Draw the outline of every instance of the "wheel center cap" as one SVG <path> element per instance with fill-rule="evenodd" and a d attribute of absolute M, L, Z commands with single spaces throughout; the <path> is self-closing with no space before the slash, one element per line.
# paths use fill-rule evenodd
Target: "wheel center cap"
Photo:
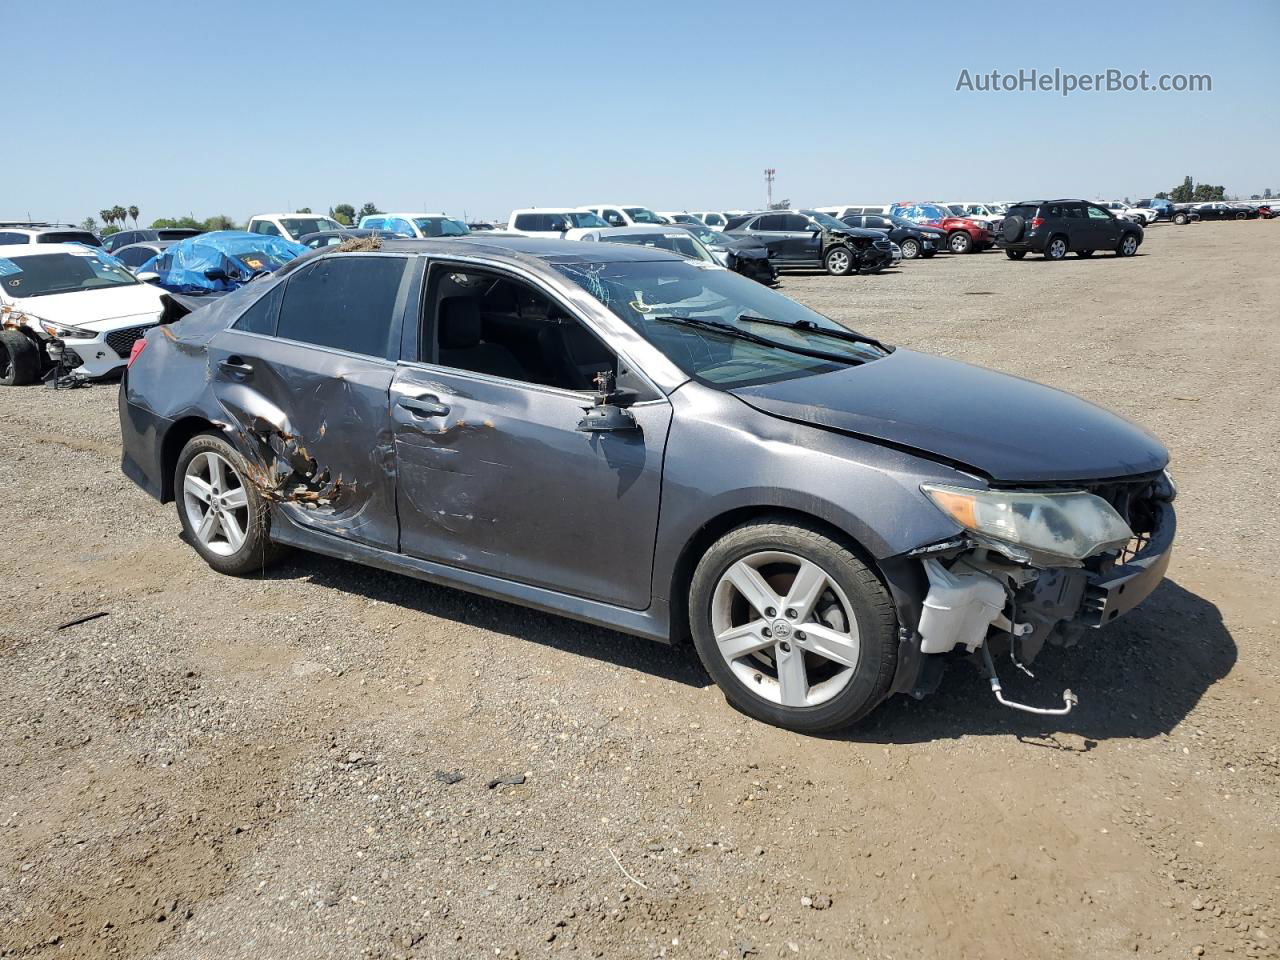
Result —
<path fill-rule="evenodd" d="M 772 631 L 776 639 L 782 640 L 789 639 L 792 634 L 792 626 L 787 620 L 779 619 L 772 622 Z"/>

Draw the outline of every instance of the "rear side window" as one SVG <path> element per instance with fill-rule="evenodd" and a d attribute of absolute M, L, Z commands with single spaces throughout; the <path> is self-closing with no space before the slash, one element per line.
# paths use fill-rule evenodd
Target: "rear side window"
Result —
<path fill-rule="evenodd" d="M 275 335 L 278 311 L 285 284 L 277 284 L 271 291 L 259 299 L 245 311 L 235 323 L 233 328 L 247 332 L 269 335 Z"/>
<path fill-rule="evenodd" d="M 260 234 L 272 236 L 281 236 L 280 230 L 270 221 L 258 220 L 253 223 L 250 228 L 251 231 Z"/>
<path fill-rule="evenodd" d="M 723 229 L 728 230 L 737 229 L 747 222 L 751 218 L 744 216 L 734 216 L 736 217 L 729 218 L 724 225 Z"/>
<path fill-rule="evenodd" d="M 785 224 L 786 218 L 782 215 L 767 215 L 759 218 L 751 229 L 762 231 L 781 231 L 785 229 Z"/>
<path fill-rule="evenodd" d="M 1010 208 L 1008 216 L 1017 216 L 1027 220 L 1035 218 L 1038 214 L 1038 206 L 1030 204 L 1019 204 Z"/>
<path fill-rule="evenodd" d="M 322 260 L 303 270 L 287 281 L 277 327 L 278 337 L 375 357 L 387 357 L 394 307 L 406 260 L 398 257 L 344 256 Z"/>
<path fill-rule="evenodd" d="M 100 247 L 101 243 L 95 235 L 86 231 L 61 231 L 40 234 L 37 239 L 37 243 L 78 243 L 90 246 Z"/>
<path fill-rule="evenodd" d="M 516 216 L 513 227 L 516 230 L 542 231 L 548 229 L 545 225 L 547 217 L 541 214 L 521 214 Z"/>
<path fill-rule="evenodd" d="M 9 232 L 0 233 L 0 245 L 21 244 L 25 244 L 29 243 L 29 237 L 25 234 Z"/>

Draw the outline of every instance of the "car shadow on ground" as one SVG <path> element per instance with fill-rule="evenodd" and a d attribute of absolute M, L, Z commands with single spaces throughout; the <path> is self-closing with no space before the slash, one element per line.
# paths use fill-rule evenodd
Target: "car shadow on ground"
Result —
<path fill-rule="evenodd" d="M 304 580 L 315 585 L 401 607 L 407 611 L 438 617 L 633 670 L 694 687 L 705 687 L 713 684 L 690 645 L 674 647 L 510 603 L 323 556 L 297 552 L 286 561 L 263 572 L 262 577 L 268 580 Z"/>
<path fill-rule="evenodd" d="M 916 743 L 967 736 L 1012 735 L 1058 749 L 1090 749 L 1096 741 L 1114 738 L 1150 738 L 1170 732 L 1190 713 L 1210 686 L 1229 672 L 1237 660 L 1237 648 L 1215 605 L 1167 579 L 1142 605 L 1104 630 L 1091 631 L 1071 650 L 1047 645 L 1033 666 L 1035 679 L 1025 676 L 1005 657 L 996 659 L 1006 698 L 1043 707 L 1060 707 L 1062 690 L 1070 687 L 1081 701 L 1069 716 L 1045 717 L 1016 711 L 996 703 L 986 680 L 965 661 L 952 662 L 937 692 L 919 702 L 905 696 L 892 697 L 860 724 L 832 738 L 869 743 Z M 264 579 L 298 580 L 512 637 L 698 688 L 713 685 L 690 643 L 669 646 L 513 604 L 327 557 L 299 552 L 263 573 Z M 1074 734 L 1085 739 L 1084 748 L 1055 742 L 1054 734 Z"/>
<path fill-rule="evenodd" d="M 1079 698 L 1079 705 L 1067 716 L 1038 716 L 1006 708 L 995 701 L 987 681 L 965 662 L 952 664 L 937 693 L 919 702 L 899 696 L 884 704 L 864 722 L 841 736 L 844 740 L 878 743 L 910 743 L 977 735 L 1015 735 L 1042 746 L 1079 750 L 1089 750 L 1097 741 L 1115 738 L 1149 738 L 1168 733 L 1190 713 L 1208 689 L 1234 667 L 1238 650 L 1215 605 L 1168 579 L 1140 606 L 1104 630 L 1089 631 L 1079 645 L 1070 649 L 1047 646 L 1033 666 L 1035 680 L 1023 674 L 1005 657 L 995 660 L 1006 698 L 1042 707 L 1061 707 L 1061 691 L 1070 687 Z M 1055 734 L 1075 734 L 1084 739 L 1083 747 L 1054 740 Z"/>

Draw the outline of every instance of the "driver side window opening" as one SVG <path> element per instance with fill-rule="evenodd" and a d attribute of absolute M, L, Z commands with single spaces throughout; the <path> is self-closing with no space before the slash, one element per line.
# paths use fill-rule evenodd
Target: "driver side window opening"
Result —
<path fill-rule="evenodd" d="M 595 378 L 599 372 L 618 373 L 618 357 L 576 318 L 540 290 L 524 281 L 495 272 L 435 263 L 430 269 L 422 321 L 420 360 L 458 369 L 556 388 L 578 391 L 596 390 Z"/>

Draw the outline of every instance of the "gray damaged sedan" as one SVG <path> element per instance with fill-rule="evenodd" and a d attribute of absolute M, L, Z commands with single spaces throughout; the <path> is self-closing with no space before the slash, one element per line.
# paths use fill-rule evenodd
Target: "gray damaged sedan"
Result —
<path fill-rule="evenodd" d="M 1039 713 L 1071 708 L 1010 703 L 1000 689 L 996 664 L 1025 665 L 1048 643 L 1070 644 L 1128 611 L 1157 587 L 1169 560 L 1175 525 L 1166 449 L 1142 429 L 1076 397 L 1026 381 L 878 342 L 731 271 L 654 248 L 490 235 L 456 240 L 387 241 L 376 251 L 310 254 L 175 323 L 152 330 L 135 350 L 120 391 L 124 472 L 161 502 L 174 501 L 188 541 L 218 572 L 255 573 L 289 546 L 314 551 L 669 642 L 689 639 L 730 703 L 753 717 L 801 732 L 827 732 L 858 720 L 895 692 L 922 696 L 936 688 L 947 663 L 967 659 L 985 673 L 1000 701 Z"/>

